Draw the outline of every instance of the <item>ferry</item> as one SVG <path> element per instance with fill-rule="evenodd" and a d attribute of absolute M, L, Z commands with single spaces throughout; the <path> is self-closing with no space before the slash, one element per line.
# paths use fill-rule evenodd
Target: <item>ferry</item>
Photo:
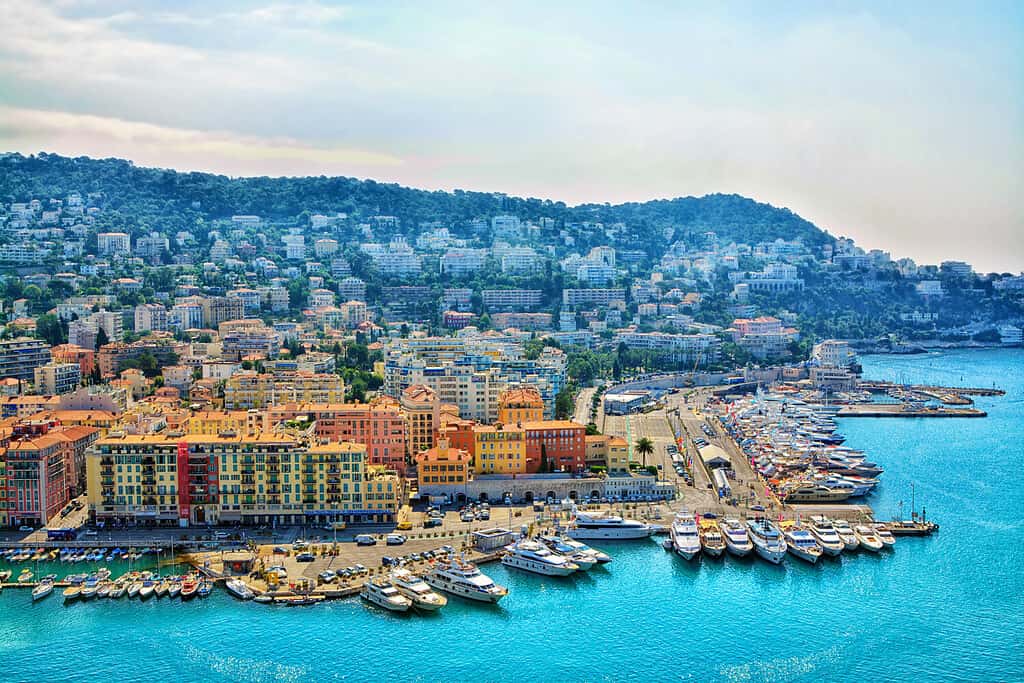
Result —
<path fill-rule="evenodd" d="M 787 549 L 787 544 L 777 526 L 765 517 L 747 521 L 748 531 L 755 550 L 759 556 L 773 564 L 780 564 L 785 556 Z"/>
<path fill-rule="evenodd" d="M 682 510 L 675 515 L 670 528 L 670 536 L 675 553 L 687 560 L 691 560 L 700 553 L 701 547 L 699 531 L 693 514 L 686 510 Z"/>
<path fill-rule="evenodd" d="M 577 571 L 579 567 L 564 556 L 555 554 L 539 542 L 527 540 L 521 540 L 506 547 L 507 552 L 502 556 L 501 563 L 507 566 L 544 575 L 555 576 L 567 576 Z"/>
<path fill-rule="evenodd" d="M 856 534 L 847 521 L 840 519 L 834 519 L 832 524 L 838 535 L 843 542 L 846 550 L 851 551 L 856 550 L 860 544 Z"/>
<path fill-rule="evenodd" d="M 405 569 L 398 569 L 390 573 L 390 580 L 399 593 L 411 601 L 413 607 L 427 611 L 436 611 L 447 604 L 447 599 L 432 590 L 422 578 Z"/>
<path fill-rule="evenodd" d="M 839 555 L 845 547 L 845 544 L 830 520 L 823 516 L 812 516 L 808 529 L 820 546 L 825 554 L 834 557 Z"/>
<path fill-rule="evenodd" d="M 405 612 L 409 610 L 413 602 L 408 598 L 402 595 L 390 581 L 378 579 L 365 583 L 360 596 L 365 600 L 388 610 L 398 612 Z"/>
<path fill-rule="evenodd" d="M 432 587 L 457 596 L 481 602 L 496 603 L 508 594 L 507 588 L 499 585 L 483 573 L 473 564 L 451 558 L 436 562 L 430 570 L 424 577 L 425 582 Z"/>
<path fill-rule="evenodd" d="M 248 600 L 254 598 L 254 593 L 245 582 L 237 578 L 229 578 L 225 583 L 225 587 L 227 591 L 236 597 L 242 600 Z"/>
<path fill-rule="evenodd" d="M 646 538 L 652 535 L 655 530 L 653 526 L 645 523 L 616 516 L 574 510 L 574 520 L 566 532 L 570 537 L 577 540 L 628 540 Z"/>
<path fill-rule="evenodd" d="M 794 526 L 785 531 L 785 536 L 789 552 L 801 559 L 814 564 L 820 559 L 823 553 L 822 548 L 817 542 L 813 534 L 809 531 L 800 527 Z"/>
<path fill-rule="evenodd" d="M 884 546 L 884 544 L 877 534 L 875 529 L 866 525 L 859 525 L 853 528 L 859 542 L 860 546 L 871 552 L 879 552 Z"/>
<path fill-rule="evenodd" d="M 753 545 L 746 529 L 738 519 L 732 518 L 728 518 L 718 522 L 718 525 L 723 537 L 728 552 L 737 557 L 743 557 L 748 555 L 753 549 Z"/>

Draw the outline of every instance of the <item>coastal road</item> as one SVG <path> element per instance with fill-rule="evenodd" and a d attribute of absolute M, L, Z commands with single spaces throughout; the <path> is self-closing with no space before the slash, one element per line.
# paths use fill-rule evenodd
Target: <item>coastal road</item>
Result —
<path fill-rule="evenodd" d="M 591 386 L 581 389 L 575 400 L 575 406 L 573 420 L 576 422 L 584 425 L 590 423 L 590 417 L 592 401 L 596 389 Z"/>

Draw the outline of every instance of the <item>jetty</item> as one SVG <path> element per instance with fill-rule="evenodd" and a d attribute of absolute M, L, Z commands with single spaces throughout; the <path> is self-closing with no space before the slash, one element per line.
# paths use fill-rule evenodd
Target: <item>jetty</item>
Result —
<path fill-rule="evenodd" d="M 872 417 L 935 418 L 979 418 L 988 416 L 985 411 L 974 408 L 970 408 L 915 406 L 904 403 L 893 404 L 873 403 L 843 405 L 836 415 L 841 418 Z"/>

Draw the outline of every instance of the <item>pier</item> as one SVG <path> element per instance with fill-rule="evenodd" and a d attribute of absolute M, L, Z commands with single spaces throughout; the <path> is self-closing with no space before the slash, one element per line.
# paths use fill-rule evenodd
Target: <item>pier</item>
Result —
<path fill-rule="evenodd" d="M 843 418 L 872 417 L 872 418 L 887 417 L 916 418 L 979 418 L 988 416 L 985 411 L 973 408 L 929 407 L 916 407 L 903 403 L 894 404 L 867 403 L 842 406 L 836 416 Z"/>

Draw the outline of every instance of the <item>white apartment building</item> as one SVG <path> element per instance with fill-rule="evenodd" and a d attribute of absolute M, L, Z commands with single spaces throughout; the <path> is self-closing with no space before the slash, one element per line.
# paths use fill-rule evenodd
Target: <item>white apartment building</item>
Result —
<path fill-rule="evenodd" d="M 285 255 L 287 260 L 304 260 L 306 255 L 304 237 L 302 234 L 287 234 L 282 237 L 282 240 L 285 245 Z"/>
<path fill-rule="evenodd" d="M 487 257 L 487 249 L 455 248 L 447 251 L 440 259 L 440 272 L 457 277 L 461 276 L 470 275 L 478 271 L 483 267 Z"/>
<path fill-rule="evenodd" d="M 542 299 L 542 291 L 533 289 L 504 289 L 500 290 L 482 290 L 482 305 L 491 310 L 532 310 L 540 306 Z"/>
<path fill-rule="evenodd" d="M 601 306 L 605 306 L 614 301 L 625 301 L 625 290 L 622 288 L 591 288 L 587 289 L 563 289 L 563 306 L 573 307 L 590 304 Z"/>
<path fill-rule="evenodd" d="M 168 318 L 168 311 L 162 304 L 147 303 L 136 306 L 134 310 L 134 328 L 136 332 L 149 331 L 165 331 L 169 329 Z"/>
<path fill-rule="evenodd" d="M 856 362 L 856 354 L 850 347 L 848 342 L 840 340 L 825 340 L 813 346 L 811 358 L 822 367 L 837 368 L 847 368 Z"/>
<path fill-rule="evenodd" d="M 366 283 L 358 277 L 350 276 L 341 280 L 338 285 L 338 292 L 342 300 L 346 301 L 353 300 L 366 300 Z"/>
<path fill-rule="evenodd" d="M 323 238 L 315 241 L 314 244 L 314 251 L 318 259 L 319 258 L 325 258 L 334 255 L 338 250 L 339 244 L 336 240 L 328 238 Z"/>
<path fill-rule="evenodd" d="M 59 395 L 73 392 L 78 388 L 81 382 L 81 366 L 77 363 L 58 363 L 52 362 L 34 368 L 34 381 L 36 393 L 43 395 Z"/>
<path fill-rule="evenodd" d="M 125 256 L 131 253 L 130 242 L 130 238 L 128 234 L 121 232 L 113 232 L 109 233 L 97 233 L 97 247 L 100 255 L 118 255 Z"/>
<path fill-rule="evenodd" d="M 621 332 L 616 334 L 613 341 L 614 345 L 625 344 L 627 348 L 650 350 L 666 356 L 676 361 L 695 362 L 699 360 L 702 365 L 717 359 L 719 348 L 719 340 L 715 335 L 707 334 L 694 334 L 690 335 L 653 332 L 648 333 L 634 332 Z"/>

